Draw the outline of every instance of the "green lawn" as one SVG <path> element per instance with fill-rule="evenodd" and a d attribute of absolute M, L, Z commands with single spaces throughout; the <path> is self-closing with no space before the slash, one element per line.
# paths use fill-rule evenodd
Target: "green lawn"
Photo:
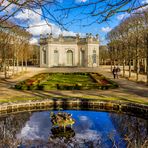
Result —
<path fill-rule="evenodd" d="M 107 89 L 112 86 L 114 87 L 116 84 L 113 83 L 101 75 L 96 73 L 95 74 L 85 73 L 42 73 L 44 74 L 40 74 L 33 77 L 24 81 L 18 83 L 15 87 L 16 89 L 29 90 L 81 90 L 98 89 Z"/>
<path fill-rule="evenodd" d="M 94 81 L 90 78 L 89 74 L 83 74 L 85 75 L 79 74 L 72 74 L 74 73 L 70 74 L 57 73 L 53 74 L 50 74 L 48 77 L 47 81 L 42 84 L 58 84 L 56 83 L 65 84 L 65 83 L 68 84 L 66 83 L 73 84 L 78 84 L 76 83 L 85 84 L 93 84 L 96 82 L 92 82 Z"/>

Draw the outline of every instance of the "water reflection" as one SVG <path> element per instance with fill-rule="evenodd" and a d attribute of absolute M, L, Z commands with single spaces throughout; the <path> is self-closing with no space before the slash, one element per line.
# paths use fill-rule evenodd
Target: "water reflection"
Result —
<path fill-rule="evenodd" d="M 50 137 L 54 139 L 56 138 L 60 138 L 60 139 L 64 138 L 69 139 L 75 136 L 75 134 L 74 130 L 70 127 L 66 127 L 65 129 L 60 127 L 53 127 L 51 130 L 52 133 Z"/>
<path fill-rule="evenodd" d="M 138 147 L 138 148 L 143 146 L 145 148 L 148 146 L 147 140 L 147 133 L 148 121 L 138 118 L 126 115 L 121 115 L 113 113 L 102 112 L 86 111 L 72 111 L 70 110 L 65 112 L 71 113 L 76 121 L 72 128 L 67 126 L 65 133 L 57 127 L 52 127 L 50 120 L 50 112 L 46 111 L 42 112 L 24 113 L 2 117 L 0 117 L 0 147 L 12 148 L 21 147 L 19 148 L 50 147 L 54 148 L 70 147 L 87 148 L 91 147 L 98 148 L 102 147 L 103 148 L 118 147 L 122 148 L 129 147 L 131 148 Z"/>

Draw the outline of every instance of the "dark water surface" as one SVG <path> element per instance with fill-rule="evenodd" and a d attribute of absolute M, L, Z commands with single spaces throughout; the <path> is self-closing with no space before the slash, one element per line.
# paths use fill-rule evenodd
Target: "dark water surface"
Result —
<path fill-rule="evenodd" d="M 80 148 L 127 148 L 125 147 L 135 148 L 148 147 L 148 142 L 147 144 L 148 136 L 147 138 L 148 130 L 148 121 L 140 118 L 127 115 L 112 113 L 105 112 L 87 111 L 80 111 L 68 110 L 64 112 L 71 113 L 73 118 L 75 119 L 75 123 L 72 128 L 68 127 L 65 132 L 58 128 L 53 128 L 50 119 L 50 111 L 34 112 L 33 113 L 29 112 L 8 115 L 6 116 L 0 117 L 0 148 L 55 148 L 73 148 L 71 147 Z"/>

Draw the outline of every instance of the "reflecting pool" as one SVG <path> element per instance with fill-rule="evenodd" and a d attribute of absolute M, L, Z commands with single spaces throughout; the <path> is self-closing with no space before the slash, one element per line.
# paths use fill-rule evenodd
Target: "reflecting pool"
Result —
<path fill-rule="evenodd" d="M 65 129 L 58 127 L 53 127 L 50 118 L 50 111 L 34 112 L 29 112 L 7 115 L 0 117 L 0 148 L 50 148 L 73 148 L 71 147 L 78 148 L 109 148 L 113 147 L 126 148 L 126 147 L 135 148 L 147 147 L 148 145 L 147 141 L 148 129 L 148 120 L 128 115 L 105 112 L 89 111 L 85 111 L 67 110 L 66 112 L 70 113 L 75 121 L 75 123 L 72 127 L 70 126 Z M 53 111 L 56 113 L 57 111 Z"/>

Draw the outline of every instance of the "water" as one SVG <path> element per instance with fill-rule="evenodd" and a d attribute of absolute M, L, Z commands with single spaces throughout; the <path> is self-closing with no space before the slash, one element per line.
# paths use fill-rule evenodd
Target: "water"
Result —
<path fill-rule="evenodd" d="M 141 148 L 142 146 L 145 148 L 148 146 L 147 140 L 148 126 L 148 122 L 147 120 L 132 116 L 113 113 L 104 112 L 86 111 L 79 111 L 69 110 L 64 112 L 71 113 L 73 118 L 75 119 L 75 123 L 72 128 L 68 127 L 64 133 L 64 129 L 57 128 L 53 128 L 50 119 L 50 111 L 34 112 L 33 113 L 29 112 L 16 114 L 7 115 L 7 116 L 0 117 L 0 148 L 17 148 L 15 147 L 22 148 L 65 148 L 73 148 L 71 147 L 80 148 L 117 148 L 115 147 L 124 148 L 128 147 L 133 148 Z"/>

